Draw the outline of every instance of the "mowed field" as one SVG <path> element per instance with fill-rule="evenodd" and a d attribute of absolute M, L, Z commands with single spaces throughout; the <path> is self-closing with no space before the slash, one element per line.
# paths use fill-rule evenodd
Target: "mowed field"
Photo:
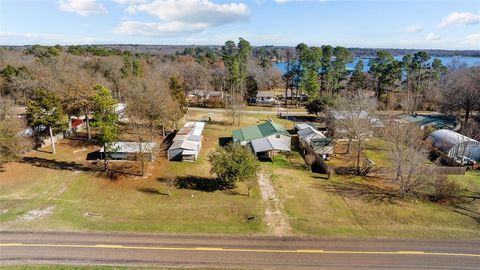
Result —
<path fill-rule="evenodd" d="M 434 203 L 411 199 L 398 198 L 383 181 L 373 178 L 366 178 L 354 176 L 344 176 L 334 175 L 330 181 L 326 176 L 314 174 L 307 170 L 300 170 L 286 166 L 272 166 L 270 170 L 272 180 L 284 203 L 284 208 L 294 232 L 298 234 L 337 237 L 381 238 L 464 239 L 480 239 L 480 202 L 477 200 L 472 203 L 455 206 Z M 469 172 L 464 176 L 458 176 L 450 177 L 460 183 L 463 187 L 473 191 L 480 191 L 480 171 Z"/>
<path fill-rule="evenodd" d="M 146 177 L 136 176 L 121 176 L 114 180 L 94 169 L 86 159 L 88 153 L 98 150 L 100 146 L 90 145 L 81 140 L 65 140 L 60 143 L 56 155 L 48 154 L 49 148 L 31 152 L 22 161 L 8 164 L 0 171 L 0 225 L 1 229 L 104 231 L 240 234 L 268 234 L 264 219 L 264 203 L 261 199 L 258 187 L 248 197 L 246 186 L 241 183 L 235 190 L 216 190 L 206 155 L 217 146 L 219 137 L 230 136 L 231 130 L 239 127 L 230 125 L 231 120 L 222 113 L 208 114 L 213 119 L 206 126 L 200 159 L 194 163 L 168 162 L 162 154 L 148 166 Z M 467 205 L 453 206 L 410 199 L 400 199 L 390 192 L 387 185 L 379 179 L 371 178 L 336 176 L 329 180 L 323 175 L 311 173 L 300 155 L 295 151 L 289 156 L 277 155 L 273 163 L 262 163 L 262 168 L 272 181 L 294 234 L 323 236 L 327 237 L 480 239 L 480 224 L 478 220 L 480 205 L 477 201 Z M 372 141 L 365 154 L 380 166 L 388 166 L 386 149 L 380 141 Z M 270 115 L 251 113 L 242 116 L 241 127 L 272 118 L 289 129 L 293 128 L 293 122 Z M 473 192 L 480 190 L 480 171 L 475 171 L 463 176 L 451 177 Z M 185 185 L 174 187 L 170 196 L 164 179 L 175 177 Z M 206 119 L 206 112 L 189 112 L 188 120 Z M 329 162 L 334 165 L 348 162 L 349 157 L 339 154 Z M 129 165 L 118 162 L 117 166 Z"/>
<path fill-rule="evenodd" d="M 59 143 L 56 156 L 49 153 L 50 147 L 27 154 L 23 161 L 6 164 L 0 173 L 0 225 L 2 229 L 53 230 L 135 231 L 156 232 L 242 234 L 253 234 L 262 233 L 266 230 L 262 220 L 264 210 L 258 189 L 253 189 L 251 196 L 246 196 L 246 187 L 241 184 L 235 190 L 216 190 L 208 184 L 213 180 L 209 172 L 210 168 L 207 159 L 207 153 L 213 150 L 218 144 L 218 137 L 229 136 L 233 127 L 222 123 L 228 119 L 213 114 L 212 119 L 216 124 L 207 124 L 204 134 L 203 147 L 198 161 L 194 163 L 169 162 L 162 155 L 148 167 L 147 177 L 133 176 L 120 176 L 115 181 L 98 171 L 90 171 L 90 161 L 86 161 L 87 154 L 99 149 L 99 146 L 93 146 L 77 140 L 64 140 Z M 162 180 L 167 177 L 177 177 L 185 183 L 192 183 L 185 187 L 174 188 L 169 197 L 167 185 Z M 188 120 L 201 119 L 206 113 L 190 114 Z M 245 122 L 256 123 L 259 117 L 245 117 Z"/>

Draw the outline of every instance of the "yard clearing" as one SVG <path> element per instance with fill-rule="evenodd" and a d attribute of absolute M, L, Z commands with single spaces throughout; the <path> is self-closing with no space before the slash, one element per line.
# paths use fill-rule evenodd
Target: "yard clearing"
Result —
<path fill-rule="evenodd" d="M 360 177 L 334 176 L 332 180 L 327 180 L 324 176 L 289 168 L 278 168 L 271 172 L 274 176 L 273 183 L 278 191 L 280 199 L 284 202 L 285 209 L 294 233 L 301 234 L 334 237 L 385 238 L 456 239 L 480 239 L 480 222 L 470 215 L 463 213 L 451 206 L 400 198 L 389 192 L 381 182 L 374 179 L 367 179 Z M 466 182 L 480 188 L 480 178 L 472 180 L 478 176 L 478 172 L 469 172 L 463 179 L 473 177 Z M 480 201 L 468 206 L 471 211 L 480 213 Z"/>
<path fill-rule="evenodd" d="M 335 175 L 330 181 L 326 176 L 310 172 L 299 153 L 295 151 L 290 155 L 275 155 L 274 163 L 261 163 L 264 178 L 260 179 L 260 185 L 253 189 L 250 196 L 246 196 L 247 189 L 244 183 L 240 183 L 237 188 L 230 190 L 219 189 L 211 175 L 207 156 L 218 144 L 219 138 L 231 136 L 231 131 L 239 127 L 230 125 L 231 120 L 223 113 L 216 112 L 208 115 L 212 121 L 205 126 L 203 146 L 198 160 L 194 163 L 168 162 L 163 155 L 148 166 L 147 177 L 135 176 L 121 176 L 115 180 L 109 179 L 86 159 L 87 155 L 101 148 L 81 140 L 63 140 L 58 145 L 56 155 L 51 155 L 48 148 L 29 153 L 21 161 L 7 164 L 0 171 L 0 225 L 3 230 L 125 231 L 138 232 L 243 234 L 310 235 L 330 237 L 455 239 L 480 239 L 480 223 L 477 216 L 480 211 L 480 204 L 477 200 L 468 205 L 457 208 L 447 205 L 398 198 L 388 191 L 388 185 L 375 178 L 351 177 Z M 251 125 L 264 120 L 273 119 L 289 129 L 293 128 L 293 123 L 275 116 L 251 113 L 242 115 L 241 126 Z M 471 191 L 480 191 L 480 171 L 476 171 L 452 178 Z M 387 152 L 380 141 L 372 141 L 366 155 L 381 166 Z M 187 120 L 208 119 L 206 111 L 190 111 Z M 340 149 L 338 156 L 331 159 L 330 164 L 350 162 Z M 174 177 L 178 182 L 169 197 L 167 180 Z M 34 218 L 17 222 L 23 217 L 29 217 L 38 211 L 42 212 Z M 120 166 L 129 165 L 121 162 L 111 162 Z M 272 184 L 266 185 L 265 179 Z"/>
<path fill-rule="evenodd" d="M 101 147 L 90 145 L 80 140 L 63 140 L 57 145 L 57 155 L 51 155 L 48 148 L 29 153 L 21 161 L 6 164 L 0 173 L 0 225 L 2 229 L 41 230 L 107 231 L 195 233 L 246 234 L 262 234 L 266 232 L 266 227 L 263 222 L 264 207 L 258 188 L 253 189 L 250 196 L 246 196 L 246 187 L 241 183 L 238 188 L 231 190 L 218 190 L 211 184 L 214 180 L 210 174 L 207 154 L 217 146 L 219 137 L 229 135 L 232 127 L 223 124 L 224 118 L 215 115 L 213 119 L 218 122 L 206 125 L 203 147 L 198 161 L 194 163 L 169 162 L 162 156 L 149 165 L 146 178 L 134 176 L 121 176 L 113 181 L 91 166 L 85 156 Z M 17 222 L 18 217 L 27 216 L 40 209 L 53 209 L 51 213 L 27 221 Z M 171 197 L 167 193 L 167 185 L 162 180 L 168 177 L 176 177 L 179 184 L 173 189 Z M 189 120 L 201 118 L 204 114 L 189 115 Z M 256 122 L 256 118 L 245 117 L 245 121 Z M 124 164 L 115 160 L 118 165 Z M 94 213 L 89 216 L 84 213 Z"/>

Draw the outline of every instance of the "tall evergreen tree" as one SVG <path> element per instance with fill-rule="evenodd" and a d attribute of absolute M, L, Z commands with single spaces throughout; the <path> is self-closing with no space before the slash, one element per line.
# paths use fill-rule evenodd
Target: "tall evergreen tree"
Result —
<path fill-rule="evenodd" d="M 44 89 L 40 89 L 35 91 L 32 99 L 27 102 L 27 120 L 29 124 L 34 127 L 43 126 L 47 127 L 51 141 L 52 147 L 52 154 L 56 154 L 55 142 L 53 136 L 54 133 L 65 130 L 66 125 L 65 116 L 63 112 L 60 98 L 51 92 Z"/>
<path fill-rule="evenodd" d="M 365 89 L 366 87 L 366 77 L 364 71 L 364 64 L 363 60 L 359 60 L 356 64 L 353 71 L 349 81 L 350 89 L 357 90 Z"/>
<path fill-rule="evenodd" d="M 333 66 L 332 85 L 332 94 L 336 93 L 340 90 L 344 88 L 343 82 L 346 80 L 349 73 L 347 69 L 347 63 L 349 63 L 353 60 L 351 54 L 349 50 L 340 46 L 338 46 L 333 49 L 333 54 L 335 58 L 332 65 Z"/>
<path fill-rule="evenodd" d="M 95 123 L 99 130 L 98 137 L 101 143 L 104 147 L 104 159 L 105 171 L 109 170 L 108 169 L 108 160 L 107 153 L 117 151 L 113 148 L 115 143 L 118 139 L 119 134 L 118 127 L 118 115 L 116 111 L 117 105 L 117 100 L 113 98 L 112 94 L 109 89 L 101 85 L 98 85 L 94 87 L 96 93 L 93 98 L 94 103 L 94 107 L 93 107 Z"/>
<path fill-rule="evenodd" d="M 321 77 L 321 91 L 322 93 L 327 92 L 332 88 L 333 70 L 331 60 L 333 54 L 333 50 L 332 46 L 328 45 L 324 45 L 320 48 L 322 48 L 321 73 L 320 71 Z"/>
<path fill-rule="evenodd" d="M 402 72 L 401 68 L 402 66 L 400 62 L 396 60 L 388 51 L 382 50 L 378 50 L 376 56 L 371 62 L 369 71 L 377 81 L 376 94 L 377 98 L 380 99 L 382 98 L 384 93 L 391 91 L 396 81 L 401 79 Z"/>
<path fill-rule="evenodd" d="M 169 84 L 169 88 L 174 99 L 178 104 L 180 110 L 183 115 L 187 114 L 188 108 L 188 102 L 186 98 L 185 92 L 182 85 L 179 80 L 177 76 L 172 76 L 170 79 Z"/>

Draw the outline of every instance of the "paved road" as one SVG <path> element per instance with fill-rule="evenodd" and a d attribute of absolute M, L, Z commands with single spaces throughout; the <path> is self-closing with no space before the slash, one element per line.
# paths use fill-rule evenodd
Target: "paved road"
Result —
<path fill-rule="evenodd" d="M 218 267 L 296 269 L 348 269 L 353 268 L 376 269 L 480 269 L 480 241 L 433 241 L 411 240 L 358 240 L 291 237 L 278 238 L 274 237 L 239 237 L 217 236 L 164 235 L 88 233 L 25 232 L 0 232 L 0 264 L 19 263 L 38 263 L 134 265 L 189 267 Z"/>

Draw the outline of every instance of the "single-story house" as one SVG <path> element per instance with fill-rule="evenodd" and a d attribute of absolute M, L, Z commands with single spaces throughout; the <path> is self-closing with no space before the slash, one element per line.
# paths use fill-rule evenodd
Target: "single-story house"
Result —
<path fill-rule="evenodd" d="M 463 156 L 476 161 L 480 161 L 480 142 L 471 138 L 465 136 L 454 131 L 446 129 L 441 129 L 433 132 L 429 135 L 429 139 L 432 141 L 432 145 L 439 150 L 446 154 L 453 159 L 457 159 Z"/>
<path fill-rule="evenodd" d="M 310 152 L 314 152 L 324 159 L 327 158 L 333 154 L 333 144 L 331 139 L 327 138 L 324 134 L 309 125 L 308 127 L 298 130 L 297 132 L 301 146 L 304 150 L 305 149 Z M 300 124 L 299 127 L 303 127 Z"/>
<path fill-rule="evenodd" d="M 105 151 L 105 147 L 102 147 L 99 152 L 102 159 L 104 159 L 104 155 L 106 155 L 108 159 L 115 160 L 128 160 L 135 159 L 137 155 L 142 155 L 146 156 L 147 160 L 151 161 L 155 159 L 154 152 L 158 144 L 151 142 L 116 142 Z"/>
<path fill-rule="evenodd" d="M 307 95 L 303 93 L 298 93 L 298 95 L 295 93 L 294 92 L 292 96 L 292 91 L 288 90 L 286 94 L 285 95 L 285 91 L 282 91 L 280 98 L 281 101 L 290 100 L 303 102 L 308 100 L 308 95 Z"/>
<path fill-rule="evenodd" d="M 239 143 L 243 146 L 250 146 L 255 154 L 259 156 L 269 156 L 277 152 L 289 152 L 291 144 L 291 136 L 285 128 L 277 123 L 270 120 L 261 124 L 238 129 L 232 132 L 233 142 Z"/>
<path fill-rule="evenodd" d="M 258 91 L 256 98 L 254 103 L 263 104 L 275 104 L 277 101 L 276 95 L 275 95 L 274 91 Z"/>
<path fill-rule="evenodd" d="M 184 161 L 193 161 L 197 160 L 202 144 L 202 134 L 205 126 L 205 122 L 187 122 L 177 133 L 173 139 L 173 143 L 169 148 L 167 152 L 167 156 L 169 160 Z"/>
<path fill-rule="evenodd" d="M 367 111 L 350 112 L 346 111 L 331 111 L 329 115 L 327 124 L 331 135 L 339 138 L 343 138 L 346 136 L 348 128 L 344 125 L 350 121 L 356 120 L 363 121 L 368 121 L 372 129 L 368 135 L 371 136 L 375 135 L 377 136 L 381 136 L 385 128 L 385 125 L 379 118 L 371 116 Z"/>
<path fill-rule="evenodd" d="M 187 100 L 190 102 L 194 102 L 210 100 L 221 100 L 223 97 L 223 92 L 218 91 L 200 90 L 192 90 L 187 92 Z"/>
<path fill-rule="evenodd" d="M 455 117 L 451 116 L 440 115 L 436 115 L 430 114 L 432 115 L 417 115 L 413 116 L 409 115 L 404 115 L 400 118 L 410 123 L 417 124 L 423 130 L 428 127 L 431 127 L 435 129 L 448 129 L 458 131 L 461 127 L 460 121 L 458 121 Z"/>

